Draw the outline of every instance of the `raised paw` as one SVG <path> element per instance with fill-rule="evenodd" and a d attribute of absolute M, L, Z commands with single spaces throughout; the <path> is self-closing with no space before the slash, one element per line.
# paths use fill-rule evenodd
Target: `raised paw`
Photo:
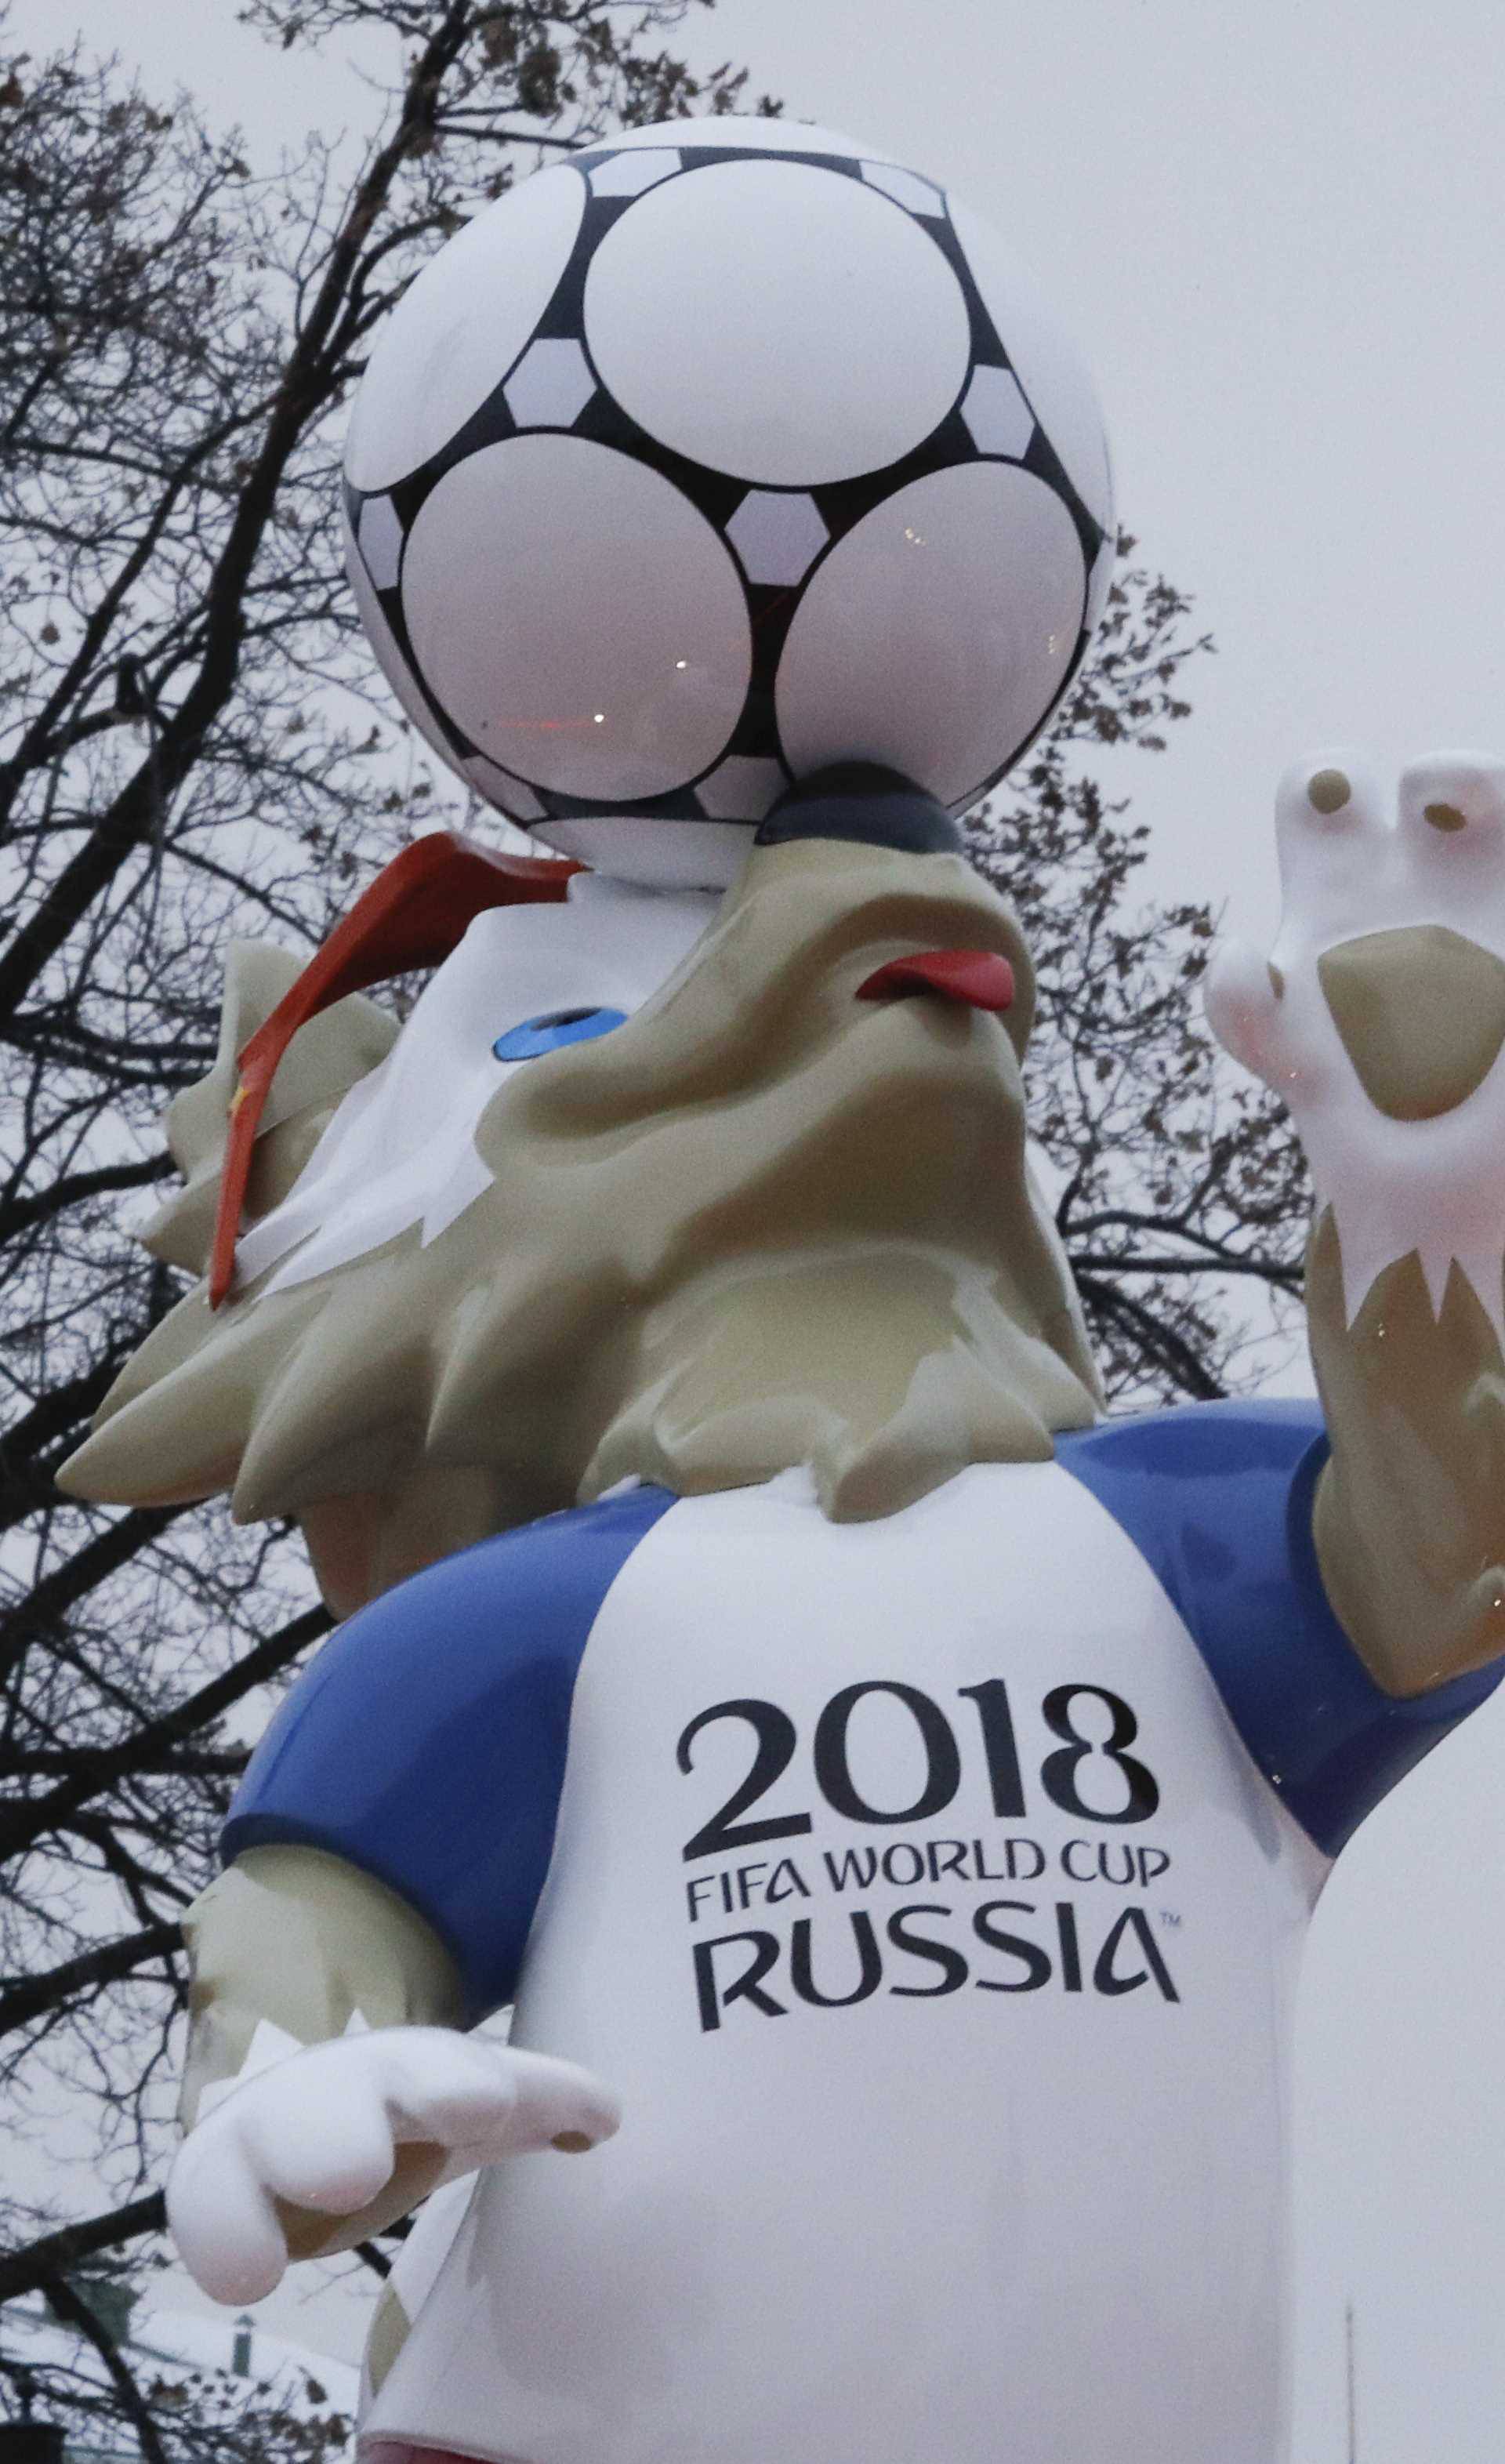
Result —
<path fill-rule="evenodd" d="M 1277 790 L 1276 825 L 1283 895 L 1281 929 L 1268 960 L 1238 942 L 1221 948 L 1209 974 L 1207 1002 L 1213 1033 L 1287 1101 L 1306 1148 L 1320 1204 L 1331 1205 L 1341 1251 L 1344 1303 L 1350 1322 L 1379 1273 L 1416 1251 L 1436 1310 L 1456 1261 L 1505 1344 L 1505 1071 L 1497 1067 L 1505 1037 L 1505 760 L 1465 753 L 1429 755 L 1404 771 L 1394 819 L 1371 770 L 1353 755 L 1333 751 L 1293 765 Z"/>

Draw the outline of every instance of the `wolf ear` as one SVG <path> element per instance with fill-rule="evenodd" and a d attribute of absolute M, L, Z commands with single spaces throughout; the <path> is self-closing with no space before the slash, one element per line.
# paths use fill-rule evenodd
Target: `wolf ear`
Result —
<path fill-rule="evenodd" d="M 490 908 L 564 898 L 569 878 L 583 869 L 571 861 L 499 853 L 451 833 L 436 833 L 414 842 L 384 869 L 308 963 L 293 975 L 244 1043 L 234 1027 L 238 1080 L 228 1106 L 229 1130 L 221 1167 L 209 1265 L 209 1305 L 218 1308 L 233 1279 L 234 1250 L 261 1127 L 280 1064 L 296 1035 L 300 1051 L 309 1048 L 309 1023 L 364 987 L 417 968 L 437 965 L 455 949 L 471 920 Z M 185 1144 L 198 1136 L 198 1114 L 182 1124 Z M 373 1013 L 373 1004 L 360 1003 L 358 1016 Z M 183 1101 L 205 1095 L 208 1082 Z M 358 1067 L 344 1084 L 364 1072 Z"/>

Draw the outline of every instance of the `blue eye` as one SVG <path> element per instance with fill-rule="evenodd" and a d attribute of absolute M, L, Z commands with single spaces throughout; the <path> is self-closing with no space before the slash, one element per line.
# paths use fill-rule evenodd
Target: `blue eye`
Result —
<path fill-rule="evenodd" d="M 626 1014 L 615 1008 L 580 1007 L 542 1014 L 527 1020 L 498 1037 L 491 1047 L 497 1059 L 510 1062 L 534 1057 L 562 1046 L 598 1038 L 625 1023 Z"/>

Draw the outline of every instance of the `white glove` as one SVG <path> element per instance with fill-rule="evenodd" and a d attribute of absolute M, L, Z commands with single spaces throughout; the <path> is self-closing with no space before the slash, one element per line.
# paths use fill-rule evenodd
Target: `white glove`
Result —
<path fill-rule="evenodd" d="M 240 2305 L 273 2292 L 289 2262 L 289 2247 L 273 2203 L 277 2198 L 337 2216 L 360 2214 L 391 2177 L 398 2144 L 424 2141 L 451 2150 L 446 2180 L 512 2155 L 543 2148 L 559 2140 L 576 2148 L 612 2137 L 621 2122 L 618 2101 L 593 2075 L 567 2061 L 428 2027 L 400 2027 L 349 2035 L 292 2055 L 235 2087 L 191 2131 L 176 2159 L 165 2192 L 169 2226 L 184 2264 L 210 2299 Z"/>
<path fill-rule="evenodd" d="M 1331 1204 L 1341 1243 L 1346 1309 L 1350 1324 L 1378 1275 L 1415 1249 L 1438 1311 L 1454 1261 L 1468 1277 L 1501 1340 L 1505 1193 L 1505 763 L 1484 755 L 1437 753 L 1411 763 L 1400 779 L 1397 820 L 1389 820 L 1390 799 L 1358 757 L 1335 751 L 1294 764 L 1277 791 L 1276 825 L 1284 899 L 1281 928 L 1269 959 L 1241 942 L 1221 946 L 1207 978 L 1207 1013 L 1217 1040 L 1286 1101 L 1308 1155 L 1319 1208 Z M 1407 1099 L 1398 1104 L 1363 1076 L 1332 1008 L 1323 969 L 1358 961 L 1408 941 L 1413 955 L 1402 985 L 1409 1001 L 1385 1003 L 1378 977 L 1355 1027 L 1373 1063 Z M 1429 1064 L 1447 1061 L 1440 1092 L 1429 1091 Z"/>

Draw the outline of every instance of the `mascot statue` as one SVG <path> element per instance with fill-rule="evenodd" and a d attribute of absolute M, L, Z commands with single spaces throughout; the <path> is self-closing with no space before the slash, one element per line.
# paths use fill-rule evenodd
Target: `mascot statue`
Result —
<path fill-rule="evenodd" d="M 732 120 L 643 129 L 539 173 L 470 224 L 419 277 L 374 353 L 353 421 L 344 499 L 355 589 L 386 673 L 435 751 L 551 854 L 418 839 L 306 967 L 258 947 L 232 953 L 220 1062 L 168 1123 L 186 1186 L 149 1233 L 156 1254 L 205 1275 L 127 1367 L 66 1478 L 77 1495 L 156 1503 L 230 1492 L 237 1516 L 295 1518 L 341 1626 L 283 1703 L 236 1796 L 217 1878 L 191 1911 L 192 2022 L 169 2216 L 186 2265 L 222 2300 L 258 2299 L 293 2257 L 343 2251 L 424 2203 L 374 2316 L 360 2440 L 368 2464 L 1279 2464 L 1286 2455 L 1286 2161 L 1292 1997 L 1303 1930 L 1331 1861 L 1365 1813 L 1496 1683 L 1505 1644 L 1504 764 L 1444 754 L 1405 773 L 1396 820 L 1359 759 L 1328 751 L 1290 772 L 1277 803 L 1287 913 L 1272 957 L 1226 952 L 1211 982 L 1216 1032 L 1292 1106 L 1320 1192 L 1308 1286 L 1319 1405 L 1242 1401 L 1108 1419 L 1069 1272 L 1025 1151 L 1032 962 L 1010 907 L 969 867 L 955 816 L 1031 741 L 1080 665 L 1105 588 L 1114 535 L 1100 422 L 1080 363 L 996 239 L 927 179 L 827 131 Z M 366 988 L 422 962 L 437 969 L 401 1031 Z"/>

